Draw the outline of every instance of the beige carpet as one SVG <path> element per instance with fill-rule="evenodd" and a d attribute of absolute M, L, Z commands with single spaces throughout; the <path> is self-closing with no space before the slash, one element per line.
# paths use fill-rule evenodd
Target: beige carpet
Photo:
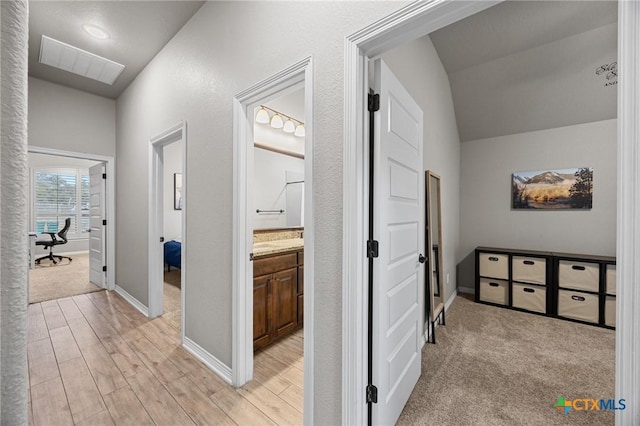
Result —
<path fill-rule="evenodd" d="M 610 411 L 571 411 L 566 415 L 552 407 L 562 395 L 567 401 L 578 398 L 601 399 L 614 398 L 615 350 L 615 331 L 475 303 L 465 295 L 456 298 L 446 316 L 447 325 L 436 329 L 437 345 L 426 343 L 423 349 L 422 375 L 397 424 L 404 425 L 614 425 L 614 414 Z"/>
<path fill-rule="evenodd" d="M 36 303 L 75 295 L 88 293 L 101 290 L 101 288 L 89 282 L 89 254 L 71 254 L 72 261 L 65 259 L 55 265 L 46 259 L 29 272 L 29 303 Z"/>

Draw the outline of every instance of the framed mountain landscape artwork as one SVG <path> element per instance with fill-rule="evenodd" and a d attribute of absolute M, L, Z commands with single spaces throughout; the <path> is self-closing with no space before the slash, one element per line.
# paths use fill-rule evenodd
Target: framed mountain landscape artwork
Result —
<path fill-rule="evenodd" d="M 512 209 L 591 209 L 593 196 L 593 169 L 588 167 L 579 168 L 525 172 L 517 172 L 512 174 Z"/>

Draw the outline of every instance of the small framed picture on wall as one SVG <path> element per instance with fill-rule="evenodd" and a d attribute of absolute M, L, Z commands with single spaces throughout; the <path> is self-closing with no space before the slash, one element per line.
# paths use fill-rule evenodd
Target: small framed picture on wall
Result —
<path fill-rule="evenodd" d="M 182 173 L 174 173 L 174 210 L 182 210 Z"/>

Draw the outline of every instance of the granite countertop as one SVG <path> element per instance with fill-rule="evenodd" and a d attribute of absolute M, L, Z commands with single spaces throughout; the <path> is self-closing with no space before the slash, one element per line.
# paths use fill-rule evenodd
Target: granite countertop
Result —
<path fill-rule="evenodd" d="M 253 253 L 254 259 L 274 254 L 300 250 L 304 248 L 304 238 L 291 238 L 293 239 L 288 239 L 259 242 L 254 242 L 253 249 Z"/>

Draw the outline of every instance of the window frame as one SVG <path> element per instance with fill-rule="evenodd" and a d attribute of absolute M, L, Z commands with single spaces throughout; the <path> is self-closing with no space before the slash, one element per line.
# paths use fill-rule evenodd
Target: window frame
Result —
<path fill-rule="evenodd" d="M 31 187 L 30 190 L 31 197 L 30 204 L 31 209 L 30 220 L 30 225 L 33 230 L 37 232 L 36 221 L 37 223 L 37 196 L 36 192 L 37 182 L 37 173 L 47 173 L 61 175 L 75 175 L 76 179 L 75 186 L 75 197 L 76 205 L 81 207 L 75 211 L 75 229 L 71 228 L 67 234 L 67 240 L 87 240 L 89 236 L 88 226 L 84 231 L 82 228 L 82 219 L 83 215 L 82 202 L 82 179 L 86 176 L 88 184 L 86 189 L 90 192 L 89 169 L 83 167 L 45 166 L 31 167 L 30 178 Z M 89 210 L 86 210 L 86 217 L 89 217 Z M 87 199 L 90 199 L 90 194 L 87 192 Z M 59 226 L 56 232 L 63 228 Z"/>

